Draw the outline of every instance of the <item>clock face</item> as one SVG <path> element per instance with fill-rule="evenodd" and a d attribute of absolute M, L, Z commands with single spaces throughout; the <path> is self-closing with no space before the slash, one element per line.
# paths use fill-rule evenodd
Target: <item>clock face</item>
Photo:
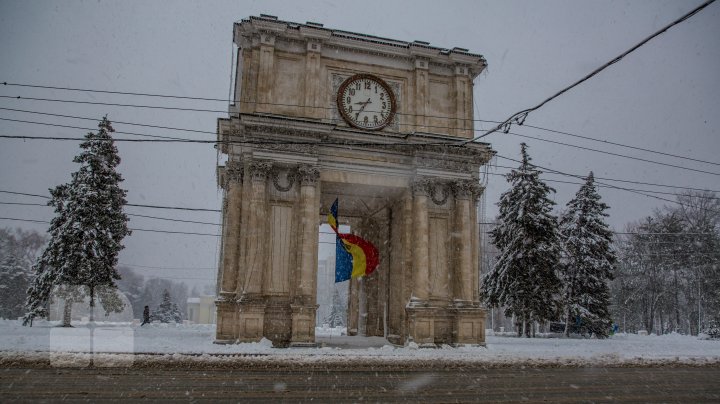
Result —
<path fill-rule="evenodd" d="M 390 87 L 381 79 L 375 76 L 367 74 L 358 74 L 345 80 L 340 87 L 337 96 L 337 105 L 341 115 L 351 126 L 362 129 L 378 130 L 384 127 L 393 120 L 396 108 L 394 95 Z"/>

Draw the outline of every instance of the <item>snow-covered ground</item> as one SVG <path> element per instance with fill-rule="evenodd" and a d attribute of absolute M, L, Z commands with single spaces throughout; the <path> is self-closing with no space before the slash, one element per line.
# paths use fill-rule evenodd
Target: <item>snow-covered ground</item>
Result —
<path fill-rule="evenodd" d="M 317 339 L 323 346 L 316 348 L 297 348 L 281 349 L 273 348 L 267 339 L 257 343 L 223 345 L 213 344 L 214 325 L 194 325 L 152 324 L 141 327 L 131 323 L 99 323 L 92 329 L 80 323 L 73 328 L 61 328 L 52 323 L 40 322 L 31 327 L 22 327 L 18 321 L 0 320 L 0 364 L 20 359 L 50 359 L 51 363 L 66 366 L 85 366 L 93 356 L 96 364 L 101 357 L 113 366 L 129 365 L 138 360 L 166 361 L 181 360 L 194 363 L 227 363 L 245 360 L 314 363 L 347 363 L 351 361 L 386 363 L 427 363 L 441 361 L 446 364 L 502 366 L 509 365 L 562 366 L 615 366 L 684 364 L 689 365 L 720 365 L 720 341 L 673 334 L 663 336 L 620 334 L 607 339 L 525 338 L 487 336 L 486 347 L 444 347 L 437 349 L 419 349 L 414 344 L 404 347 L 393 346 L 381 337 L 368 338 L 340 336 L 340 330 L 317 328 Z"/>

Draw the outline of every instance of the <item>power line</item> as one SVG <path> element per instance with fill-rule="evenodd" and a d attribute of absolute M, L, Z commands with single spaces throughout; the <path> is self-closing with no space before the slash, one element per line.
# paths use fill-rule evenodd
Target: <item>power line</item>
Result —
<path fill-rule="evenodd" d="M 53 86 L 3 82 L 2 85 L 9 86 L 48 89 L 68 91 L 138 96 L 206 101 L 229 102 L 230 100 L 218 98 L 183 96 L 163 94 L 116 91 Z M 530 125 L 524 125 L 527 127 L 603 143 L 652 153 L 714 165 L 720 165 L 720 163 L 664 152 L 594 138 L 557 130 Z M 465 122 L 482 122 L 502 124 L 507 122 L 466 118 L 459 118 L 451 116 L 426 115 L 397 112 L 396 115 L 454 120 L 459 120 Z M 273 103 L 236 100 L 237 103 L 291 107 L 307 107 L 306 105 L 282 103 Z M 449 129 L 468 129 L 464 127 L 448 127 L 421 125 L 427 127 L 433 127 Z M 334 110 L 336 107 L 327 107 L 313 106 L 312 108 L 319 109 Z M 37 113 L 41 112 L 0 108 L 0 109 L 13 110 L 18 112 Z M 200 112 L 211 112 L 226 113 L 226 111 L 200 110 Z M 59 102 L 80 102 L 69 100 L 52 100 Z M 188 130 L 194 132 L 216 134 L 213 132 Z M 109 104 L 120 106 L 129 106 L 122 104 Z M 79 119 L 90 119 L 92 118 L 73 117 Z M 5 96 L 5 98 L 20 98 L 16 97 Z M 144 106 L 130 105 L 138 108 Z M 46 114 L 50 115 L 63 116 L 58 114 Z M 131 123 L 124 123 L 131 125 L 140 125 Z M 176 128 L 171 128 L 177 130 L 184 130 Z M 153 108 L 155 106 L 147 106 Z"/>
<path fill-rule="evenodd" d="M 216 267 L 168 267 L 148 266 L 133 264 L 119 262 L 118 265 L 141 268 L 150 269 L 163 269 L 186 270 L 213 270 L 218 268 Z"/>
<path fill-rule="evenodd" d="M 188 223 L 205 225 L 220 226 L 222 225 L 218 223 L 187 220 L 160 217 L 145 215 L 127 213 L 128 216 L 146 218 L 160 220 L 176 222 Z"/>
<path fill-rule="evenodd" d="M 579 138 L 583 139 L 636 150 L 682 159 L 714 165 L 720 165 L 720 163 L 713 162 L 685 156 L 634 146 L 619 143 L 575 134 L 567 132 L 531 125 L 523 125 L 526 127 L 535 129 Z M 145 124 L 119 121 L 113 121 L 114 123 L 128 125 L 189 132 L 216 135 L 216 132 Z M 68 118 L 84 120 L 97 121 L 96 118 L 83 117 L 71 115 L 57 114 L 45 112 L 0 107 L 0 110 L 4 110 L 8 111 Z M 432 116 L 406 113 L 396 113 L 397 115 L 420 116 L 425 118 L 458 119 L 453 117 Z M 498 121 L 464 118 L 460 119 L 464 121 L 476 122 L 501 123 Z M 452 127 L 434 126 L 422 125 L 428 127 L 448 129 L 464 129 L 466 128 Z M 39 122 L 25 121 L 15 120 L 20 122 L 56 126 L 60 126 Z M 78 91 L 101 92 L 107 92 L 102 90 L 72 89 Z M 290 104 L 263 103 L 264 105 L 283 106 L 290 106 Z M 175 98 L 185 98 L 178 96 L 152 95 L 157 96 Z M 66 126 L 64 127 L 88 130 L 94 129 Z M 45 88 L 43 87 L 56 88 L 49 86 L 42 86 L 22 85 L 25 86 L 36 87 Z M 188 97 L 191 99 L 204 99 L 200 97 Z M 304 105 L 294 104 L 291 106 L 304 107 Z M 132 94 L 134 93 L 113 92 L 111 93 Z M 412 126 L 412 124 L 402 124 L 406 126 Z M 118 133 L 129 133 L 127 132 L 115 132 Z M 144 136 L 153 136 L 151 135 L 141 135 Z"/>
<path fill-rule="evenodd" d="M 658 151 L 650 149 L 634 146 L 619 143 L 590 137 L 557 130 L 546 128 L 525 124 L 524 127 L 555 133 L 578 138 L 598 142 L 615 146 L 623 147 L 640 151 L 652 153 L 660 155 L 693 161 L 708 164 L 720 166 L 720 163 L 703 160 L 681 155 Z"/>
<path fill-rule="evenodd" d="M 624 188 L 620 190 L 631 191 L 646 192 L 655 194 L 666 195 L 678 195 L 677 193 L 669 192 L 657 191 L 641 189 L 629 188 Z M 583 185 L 584 183 L 568 181 L 557 180 L 549 179 L 544 179 L 544 181 L 548 182 L 565 184 L 578 185 Z M 703 199 L 709 199 L 716 200 L 720 198 L 713 196 L 695 195 L 695 197 Z M 486 173 L 490 175 L 502 176 L 506 176 L 508 174 L 498 173 Z M 598 185 L 598 187 L 611 188 L 615 188 L 614 186 L 604 185 Z"/>
<path fill-rule="evenodd" d="M 217 132 L 199 130 L 184 128 L 171 127 L 156 125 L 144 124 L 113 120 L 112 123 L 116 124 L 146 127 L 158 129 L 163 129 L 177 131 L 181 131 L 205 134 L 217 135 Z M 84 117 L 72 115 L 58 114 L 45 112 L 25 110 L 19 109 L 0 107 L 0 110 L 4 110 L 8 111 L 42 115 L 74 119 L 94 121 L 97 122 L 97 118 Z M 40 122 L 31 122 L 35 124 Z"/>
<path fill-rule="evenodd" d="M 7 121 L 22 123 L 41 125 L 74 129 L 94 131 L 96 129 L 75 126 L 50 123 L 39 122 L 22 120 L 7 118 L 0 117 L 0 120 Z M 114 133 L 147 137 L 166 139 L 179 140 L 186 140 L 182 138 L 164 136 L 156 135 L 152 135 L 140 133 L 118 131 L 114 131 Z"/>
<path fill-rule="evenodd" d="M 120 95 L 126 95 L 139 96 L 152 97 L 176 99 L 183 99 L 203 101 L 210 101 L 227 102 L 227 99 L 196 97 L 185 96 L 169 95 L 145 93 L 114 91 L 105 90 L 87 89 L 64 87 L 49 86 L 14 83 L 3 82 L 3 86 L 9 86 L 33 88 L 58 90 L 69 91 L 83 92 L 100 93 Z"/>
<path fill-rule="evenodd" d="M 218 209 L 194 208 L 181 207 L 169 206 L 152 205 L 134 204 L 126 204 L 126 206 L 139 207 L 158 209 L 169 209 L 176 210 L 193 211 L 216 212 L 222 212 Z"/>
<path fill-rule="evenodd" d="M 158 233 L 173 234 L 192 235 L 207 236 L 220 237 L 216 234 L 193 232 L 169 231 L 163 230 L 147 229 L 137 228 L 129 228 L 130 231 L 149 232 Z M 29 219 L 25 219 L 5 217 L 0 217 L 0 220 L 19 221 L 24 222 L 43 223 L 48 224 L 51 222 L 41 220 Z"/>
<path fill-rule="evenodd" d="M 613 188 L 623 190 L 645 196 L 668 202 L 682 206 L 684 206 L 683 204 L 677 201 L 672 200 L 654 195 L 650 195 L 643 192 L 622 187 L 597 181 L 594 182 L 597 184 L 602 185 Z M 543 170 L 551 171 L 559 174 L 576 178 L 585 179 L 583 176 L 575 175 L 566 173 L 556 170 L 544 167 L 531 163 L 532 166 L 539 168 Z M 495 155 L 499 158 L 502 158 L 519 163 L 523 163 L 519 160 L 518 160 L 498 155 Z M 700 208 L 703 210 L 718 214 L 720 214 L 720 212 L 710 209 L 704 208 Z"/>
<path fill-rule="evenodd" d="M 169 209 L 176 210 L 197 211 L 220 212 L 222 211 L 218 209 L 194 208 L 172 206 L 150 205 L 136 204 L 125 204 L 125 206 L 140 207 L 159 209 Z M 0 190 L 0 193 L 5 193 L 10 194 L 27 196 L 44 198 L 45 199 L 50 199 L 50 197 L 43 195 L 29 193 L 25 193 L 5 190 Z M 46 206 L 48 205 L 38 204 L 36 205 L 42 206 Z M 209 223 L 202 223 L 205 224 L 211 224 Z M 211 223 L 215 225 L 215 223 Z"/>
<path fill-rule="evenodd" d="M 64 100 L 44 98 L 40 98 L 19 96 L 10 96 L 0 95 L 0 98 L 10 99 L 25 100 L 52 102 L 57 102 L 77 104 L 97 105 L 139 108 L 143 108 L 165 110 L 171 110 L 191 112 L 195 112 L 224 113 L 228 112 L 225 110 L 215 110 L 196 108 L 175 107 L 157 106 L 147 105 L 129 104 L 109 103 L 93 101 Z"/>
<path fill-rule="evenodd" d="M 507 132 L 512 135 L 558 144 L 580 149 L 621 157 L 698 172 L 716 175 L 720 174 L 649 160 L 591 148 L 520 134 Z M 594 141 L 658 154 L 708 164 L 720 166 L 719 163 L 663 152 L 607 141 L 550 129 L 527 125 L 527 127 L 558 133 Z M 68 125 L 4 118 L 0 118 L 0 120 L 57 127 L 85 130 L 95 130 L 93 129 Z M 194 130 L 153 125 L 146 125 L 134 123 L 123 123 L 125 124 L 172 130 L 182 130 L 196 133 L 211 134 L 215 136 L 216 132 Z M 90 118 L 48 113 L 8 108 L 0 108 L 2 110 L 57 116 L 87 120 L 96 120 Z M 188 139 L 131 132 L 116 131 L 115 133 L 176 140 L 183 141 L 193 141 Z M 151 106 L 106 103 L 106 105 L 126 106 L 156 108 Z M 461 129 L 466 130 L 465 128 L 441 126 L 432 126 L 424 125 L 422 126 L 443 129 Z M 78 103 L 82 101 L 38 99 L 45 101 L 67 102 Z M 202 111 L 223 113 L 223 111 L 200 110 Z M 457 145 L 457 142 L 446 142 L 447 145 Z M 413 124 L 399 124 L 403 126 L 416 126 Z M 176 109 L 173 107 L 161 107 L 165 109 Z M 72 140 L 66 138 L 52 140 Z M 17 98 L 19 97 L 0 96 L 8 98 Z M 217 141 L 206 141 L 211 144 Z M 467 144 L 464 140 L 460 145 Z M 489 123 L 498 121 L 485 121 Z M 274 105 L 285 105 L 283 104 L 270 104 Z M 181 107 L 183 111 L 188 110 Z M 115 139 L 122 142 L 122 139 Z M 119 124 L 124 122 L 115 122 Z M 390 132 L 399 134 L 399 132 Z"/>
<path fill-rule="evenodd" d="M 465 144 L 476 141 L 492 133 L 502 130 L 507 133 L 510 129 L 510 126 L 514 123 L 522 125 L 530 113 L 543 107 L 544 105 L 591 78 L 607 68 L 623 59 L 624 57 L 633 52 L 654 38 L 665 32 L 672 27 L 688 19 L 715 1 L 716 0 L 708 0 L 688 13 L 672 22 L 613 59 L 593 71 L 584 77 L 572 84 L 564 88 L 535 106 L 515 113 L 492 129 L 479 136 L 462 143 Z"/>
<path fill-rule="evenodd" d="M 0 204 L 5 205 L 13 205 L 32 206 L 48 206 L 45 204 L 32 203 L 14 202 L 4 202 L 0 201 Z"/>
<path fill-rule="evenodd" d="M 546 142 L 589 151 L 625 158 L 633 160 L 645 162 L 660 165 L 681 169 L 696 172 L 720 176 L 720 173 L 717 173 L 703 170 L 685 167 L 667 163 L 660 162 L 652 160 L 635 157 L 617 153 L 600 150 L 582 146 L 570 144 L 562 142 L 545 139 L 532 136 L 515 133 L 509 131 L 504 133 L 525 138 Z"/>
<path fill-rule="evenodd" d="M 595 176 L 595 179 L 628 183 L 636 184 L 641 185 L 656 186 L 661 187 L 682 189 L 695 191 L 708 192 L 720 192 L 720 190 L 715 190 L 709 189 L 688 187 L 682 186 L 663 184 L 643 182 L 613 178 Z M 517 169 L 517 167 L 513 167 L 498 165 L 494 165 L 494 167 L 508 169 Z M 545 174 L 557 174 L 549 172 Z M 579 176 L 579 174 L 574 174 Z"/>

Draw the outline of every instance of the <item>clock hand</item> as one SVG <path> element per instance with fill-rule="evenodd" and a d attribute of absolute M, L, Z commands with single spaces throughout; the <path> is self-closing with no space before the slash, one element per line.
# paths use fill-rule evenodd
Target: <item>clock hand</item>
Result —
<path fill-rule="evenodd" d="M 370 102 L 371 104 L 371 98 L 368 98 L 368 100 L 366 102 L 362 103 L 361 102 L 362 106 L 360 109 L 356 114 L 356 117 L 359 116 L 359 115 Z"/>

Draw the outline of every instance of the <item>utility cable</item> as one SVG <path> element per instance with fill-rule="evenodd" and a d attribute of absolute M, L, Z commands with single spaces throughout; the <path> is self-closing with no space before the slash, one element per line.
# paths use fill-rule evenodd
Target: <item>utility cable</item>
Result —
<path fill-rule="evenodd" d="M 681 202 L 657 196 L 644 193 L 644 192 L 632 190 L 627 188 L 621 187 L 614 185 L 605 183 L 598 181 L 594 182 L 599 185 L 603 185 L 607 187 L 623 190 L 663 201 L 684 206 Z M 565 173 L 560 171 L 544 167 L 531 163 L 529 163 L 533 166 L 539 168 L 543 170 L 550 171 L 563 175 L 581 179 L 586 179 L 582 176 Z M 495 155 L 499 158 L 505 159 L 519 163 L 522 163 L 522 161 L 498 155 Z M 704 208 L 700 208 L 703 210 L 714 213 L 720 215 L 720 212 L 710 209 Z"/>
<path fill-rule="evenodd" d="M 174 234 L 191 235 L 208 236 L 219 237 L 215 234 L 206 233 L 190 232 L 172 231 L 160 230 L 151 229 L 133 228 L 128 229 L 132 231 L 149 232 L 157 233 Z M 5 220 L 26 222 L 43 223 L 48 224 L 51 222 L 41 220 L 29 219 L 25 219 L 5 217 L 0 217 L 0 220 Z"/>
<path fill-rule="evenodd" d="M 468 143 L 473 142 L 500 130 L 507 133 L 513 123 L 522 125 L 530 113 L 539 109 L 546 104 L 562 95 L 573 88 L 583 83 L 607 68 L 623 59 L 623 58 L 674 26 L 683 22 L 699 12 L 714 2 L 716 0 L 709 0 L 664 27 L 613 59 L 593 71 L 584 77 L 572 84 L 564 88 L 535 106 L 515 113 L 492 129 L 479 136 L 469 140 L 462 142 L 463 145 Z"/>
<path fill-rule="evenodd" d="M 718 173 L 702 170 L 680 166 L 637 157 L 616 153 L 600 150 L 582 146 L 570 144 L 562 142 L 545 139 L 527 135 L 520 134 L 507 131 L 506 134 L 551 143 L 588 151 L 619 157 L 640 161 L 660 165 L 681 169 L 696 172 L 720 176 L 720 173 Z"/>
<path fill-rule="evenodd" d="M 694 191 L 707 192 L 720 193 L 720 190 L 715 190 L 703 188 L 697 188 L 681 186 L 664 184 L 652 183 L 636 181 L 613 178 L 605 177 L 600 177 L 595 175 L 595 180 L 603 180 L 636 184 L 639 185 L 644 185 L 661 187 L 670 188 L 682 189 Z M 518 167 L 514 167 L 499 165 L 495 164 L 494 167 L 499 168 L 515 170 Z M 546 174 L 557 174 L 555 173 L 547 172 Z M 577 174 L 572 175 L 582 176 L 583 175 Z"/>
<path fill-rule="evenodd" d="M 617 143 L 550 129 L 529 125 L 525 125 L 527 127 L 603 143 L 666 156 L 708 164 L 720 166 L 720 163 L 713 162 L 644 148 Z M 547 142 L 560 144 L 572 147 L 616 156 L 636 159 L 657 164 L 667 165 L 667 163 L 662 163 L 600 150 L 559 142 L 511 132 L 507 131 L 509 134 Z M 117 121 L 113 123 L 150 127 L 171 130 L 177 130 L 216 135 L 216 132 L 195 130 L 169 127 L 122 122 Z M 93 130 L 95 129 L 80 127 L 48 123 L 4 118 L 0 118 L 2 120 L 25 123 L 85 130 Z M 0 108 L 0 110 L 65 117 L 77 119 L 92 120 L 97 120 L 90 118 L 48 113 L 9 108 Z M 172 139 L 185 140 L 185 139 L 160 136 L 129 132 L 123 132 L 115 131 L 118 133 L 142 136 Z M 442 126 L 423 125 L 421 126 L 439 129 L 453 129 L 470 130 L 465 128 Z M 155 108 L 150 106 L 123 104 L 104 104 L 109 105 Z M 68 102 L 79 102 L 81 101 L 61 100 L 54 100 L 42 99 L 45 101 Z M 214 112 L 221 113 L 224 111 L 206 110 L 198 110 L 205 112 Z M 414 124 L 398 124 L 401 126 L 417 126 Z M 18 97 L 0 96 L 0 98 L 20 98 Z M 384 133 L 403 134 L 399 132 L 382 132 Z M 161 107 L 172 110 L 177 108 L 171 107 Z M 460 144 L 465 144 L 469 142 L 463 140 Z M 178 110 L 186 111 L 185 107 Z M 273 105 L 285 105 L 283 104 L 270 104 Z M 498 122 L 496 121 L 483 121 L 486 122 Z M 679 166 L 670 165 L 674 167 L 681 167 Z M 473 132 L 478 132 L 478 130 L 473 130 Z"/>
<path fill-rule="evenodd" d="M 168 206 L 153 205 L 131 204 L 130 203 L 123 205 L 126 206 L 139 207 L 159 209 L 167 209 L 178 210 L 195 211 L 220 212 L 222 211 L 218 209 L 195 208 Z M 4 193 L 25 196 L 38 197 L 46 199 L 51 199 L 49 196 L 36 194 L 16 192 L 14 191 L 0 190 L 0 193 Z M 42 204 L 36 204 L 42 206 L 49 206 Z"/>

